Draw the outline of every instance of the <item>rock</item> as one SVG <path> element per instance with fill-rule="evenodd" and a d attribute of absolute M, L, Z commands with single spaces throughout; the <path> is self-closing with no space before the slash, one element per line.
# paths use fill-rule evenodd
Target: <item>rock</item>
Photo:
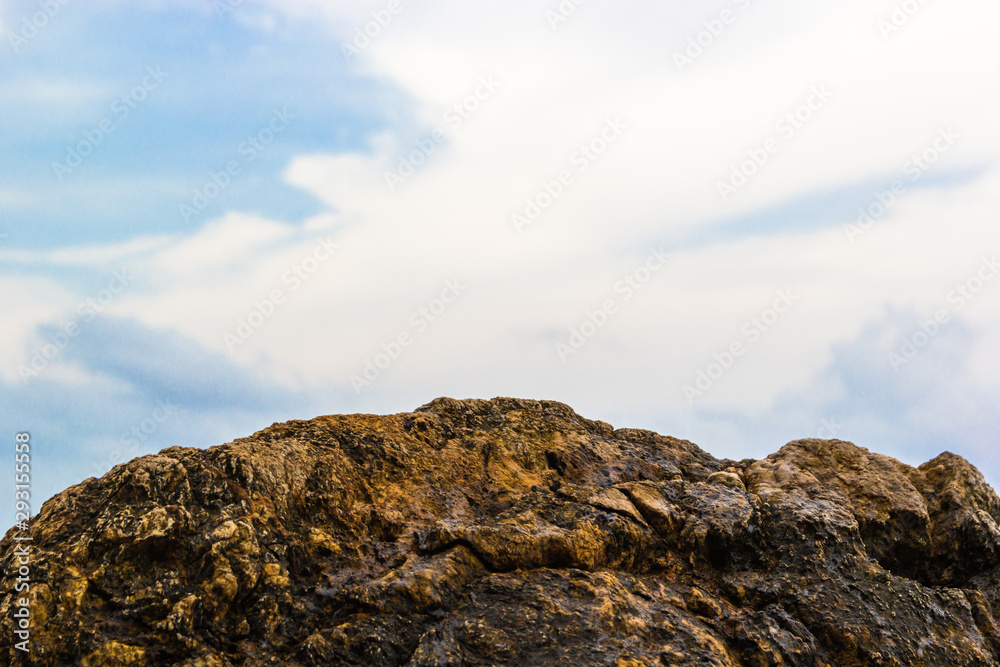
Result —
<path fill-rule="evenodd" d="M 762 461 L 717 460 L 690 442 L 585 419 L 563 404 L 545 401 L 440 399 L 407 414 L 333 416 L 274 425 L 252 436 L 206 450 L 176 447 L 117 466 L 100 479 L 89 479 L 49 500 L 31 522 L 31 591 L 32 626 L 30 664 L 37 665 L 248 666 L 267 665 L 698 665 L 1000 665 L 1000 500 L 972 465 L 948 452 L 916 469 L 844 441 L 796 440 Z M 0 651 L 7 664 L 22 664 L 13 643 L 15 592 L 11 585 L 0 591 Z M 13 530 L 0 543 L 0 564 L 7 582 L 18 577 Z"/>
<path fill-rule="evenodd" d="M 114 641 L 109 641 L 98 649 L 83 658 L 80 664 L 84 667 L 129 667 L 147 664 L 146 657 L 146 651 L 140 647 L 131 646 Z"/>

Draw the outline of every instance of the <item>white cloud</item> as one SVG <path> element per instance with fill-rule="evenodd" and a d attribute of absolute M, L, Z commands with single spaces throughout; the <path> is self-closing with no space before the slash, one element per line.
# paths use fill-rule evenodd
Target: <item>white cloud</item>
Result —
<path fill-rule="evenodd" d="M 7 275 L 0 278 L 0 311 L 4 312 L 4 325 L 0 330 L 0 379 L 9 383 L 20 382 L 17 366 L 26 362 L 37 348 L 46 341 L 39 340 L 35 332 L 39 324 L 52 322 L 61 324 L 67 321 L 67 314 L 72 312 L 78 303 L 71 291 L 46 277 Z"/>
<path fill-rule="evenodd" d="M 369 409 L 400 408 L 438 393 L 543 395 L 582 405 L 606 404 L 608 411 L 683 414 L 690 411 L 680 388 L 740 336 L 740 325 L 770 305 L 776 290 L 791 286 L 802 298 L 704 397 L 697 407 L 746 414 L 764 411 L 789 391 L 813 387 L 834 358 L 833 347 L 853 340 L 889 306 L 929 314 L 985 252 L 1000 251 L 996 221 L 1000 175 L 992 165 L 1000 143 L 996 70 L 1000 49 L 986 30 L 999 11 L 982 1 L 929 6 L 887 43 L 874 25 L 886 3 L 753 3 L 698 60 L 679 73 L 673 55 L 728 3 L 677 11 L 661 4 L 587 5 L 553 33 L 537 2 L 463 4 L 454 0 L 425 5 L 409 4 L 364 52 L 359 66 L 392 82 L 412 99 L 420 126 L 372 136 L 368 153 L 298 156 L 288 165 L 285 180 L 316 195 L 331 209 L 301 228 L 232 213 L 181 239 L 148 239 L 103 250 L 73 249 L 33 256 L 49 263 L 139 262 L 141 277 L 115 308 L 151 327 L 172 327 L 212 350 L 227 352 L 224 336 L 275 288 L 287 291 L 290 299 L 233 354 L 242 365 L 258 365 L 290 384 L 342 388 L 385 343 L 411 327 L 410 314 L 432 301 L 446 279 L 459 277 L 469 289 L 358 401 Z M 730 233 L 681 252 L 565 366 L 553 348 L 643 260 L 648 245 L 682 240 L 711 224 L 833 189 L 850 196 L 857 183 L 886 184 L 947 125 L 962 137 L 866 234 L 849 244 L 840 223 L 783 234 Z M 324 15 L 337 39 L 346 39 L 380 4 L 301 2 L 271 3 L 296 20 Z M 564 168 L 574 180 L 526 233 L 518 235 L 509 218 Z M 772 136 L 781 146 L 729 201 L 720 200 L 716 183 Z M 293 294 L 282 276 L 329 233 L 342 248 Z M 437 126 L 447 138 L 417 171 L 391 192 L 384 177 Z M 580 145 L 598 136 L 608 119 L 620 117 L 629 127 L 583 172 L 572 160 Z M 502 83 L 458 128 L 447 126 L 445 111 L 473 92 L 484 75 Z M 962 314 L 985 342 L 998 340 L 1000 301 L 984 299 Z M 789 138 L 776 124 L 825 84 L 834 94 Z M 984 170 L 975 180 L 916 188 L 972 168 Z M 974 357 L 997 367 L 996 346 L 978 345 Z"/>
<path fill-rule="evenodd" d="M 141 237 L 120 243 L 104 245 L 97 245 L 29 251 L 25 250 L 0 250 L 0 261 L 23 265 L 40 264 L 55 266 L 75 266 L 90 267 L 111 264 L 140 257 L 155 249 L 162 247 L 168 241 L 167 237 Z"/>

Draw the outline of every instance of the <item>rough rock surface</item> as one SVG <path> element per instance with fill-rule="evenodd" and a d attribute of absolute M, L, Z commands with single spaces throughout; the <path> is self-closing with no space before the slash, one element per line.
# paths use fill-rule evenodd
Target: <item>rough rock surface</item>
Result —
<path fill-rule="evenodd" d="M 32 521 L 32 652 L 27 660 L 12 648 L 13 586 L 0 590 L 0 663 L 55 666 L 448 665 L 690 665 L 706 666 L 997 665 L 1000 637 L 995 620 L 1000 606 L 1000 500 L 974 467 L 948 452 L 916 469 L 843 441 L 800 440 L 761 461 L 717 460 L 690 442 L 584 419 L 563 404 L 543 401 L 438 399 L 410 414 L 333 416 L 274 425 L 255 435 L 207 450 L 173 447 L 116 467 L 100 479 L 89 479 L 49 500 Z M 17 567 L 10 532 L 0 544 L 5 582 L 13 582 Z"/>

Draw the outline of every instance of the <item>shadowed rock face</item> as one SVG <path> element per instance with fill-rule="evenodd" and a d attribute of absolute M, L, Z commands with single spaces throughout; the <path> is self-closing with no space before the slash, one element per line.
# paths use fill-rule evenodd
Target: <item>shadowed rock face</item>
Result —
<path fill-rule="evenodd" d="M 120 465 L 100 479 L 89 479 L 48 501 L 33 521 L 31 660 L 12 648 L 13 585 L 0 590 L 0 663 L 54 665 L 568 665 L 828 666 L 873 665 L 984 666 L 1000 664 L 1000 637 L 994 619 L 1000 604 L 1000 501 L 979 472 L 959 456 L 946 453 L 916 469 L 843 441 L 797 440 L 761 461 L 719 461 L 689 442 L 584 419 L 560 403 L 507 399 L 457 401 L 441 398 L 411 413 L 388 416 L 351 415 L 277 424 L 248 438 L 206 450 L 176 447 Z M 12 582 L 17 568 L 10 532 L 0 545 L 5 581 Z"/>

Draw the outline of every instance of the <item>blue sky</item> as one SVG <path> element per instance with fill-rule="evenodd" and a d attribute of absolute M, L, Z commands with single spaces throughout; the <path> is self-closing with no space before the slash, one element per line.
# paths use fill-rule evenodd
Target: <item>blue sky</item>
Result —
<path fill-rule="evenodd" d="M 141 3 L 81 8 L 67 5 L 37 37 L 3 59 L 0 71 L 7 92 L 0 102 L 4 119 L 0 144 L 5 155 L 0 174 L 6 189 L 15 189 L 26 202 L 9 213 L 14 246 L 40 249 L 59 244 L 104 243 L 143 234 L 191 231 L 176 210 L 208 176 L 238 156 L 238 146 L 266 122 L 274 109 L 285 109 L 296 118 L 279 139 L 256 154 L 246 173 L 199 214 L 197 223 L 234 207 L 293 221 L 320 209 L 313 196 L 282 184 L 280 174 L 293 154 L 312 151 L 341 151 L 363 148 L 363 137 L 387 126 L 386 106 L 404 106 L 392 91 L 371 78 L 352 74 L 336 43 L 327 33 L 301 24 L 267 33 L 242 24 L 229 15 L 219 18 L 181 5 L 152 10 Z M 68 150 L 94 136 L 100 142 L 80 166 L 58 179 L 51 163 L 67 161 Z M 99 126 L 103 119 L 111 120 L 113 131 L 104 138 Z M 152 89 L 132 92 L 145 81 Z M 17 17 L 16 6 L 9 7 L 6 14 Z M 150 69 L 159 76 L 147 79 Z"/>
<path fill-rule="evenodd" d="M 1000 50 L 990 30 L 1000 10 L 981 0 L 926 5 L 901 20 L 893 2 L 716 2 L 690 8 L 643 1 L 620 6 L 589 2 L 558 20 L 559 2 L 410 3 L 246 0 L 221 13 L 211 0 L 63 3 L 9 2 L 0 9 L 0 328 L 0 416 L 8 434 L 33 433 L 35 503 L 119 462 L 172 445 L 216 445 L 280 421 L 333 413 L 407 411 L 435 398 L 509 395 L 565 401 L 586 416 L 690 439 L 720 457 L 762 457 L 795 437 L 837 436 L 917 465 L 947 449 L 966 456 L 996 482 L 1000 362 L 1000 281 L 991 278 L 999 249 Z M 0 513 L 12 522 L 12 491 L 0 497 Z M 875 213 L 859 228 L 859 209 Z"/>

